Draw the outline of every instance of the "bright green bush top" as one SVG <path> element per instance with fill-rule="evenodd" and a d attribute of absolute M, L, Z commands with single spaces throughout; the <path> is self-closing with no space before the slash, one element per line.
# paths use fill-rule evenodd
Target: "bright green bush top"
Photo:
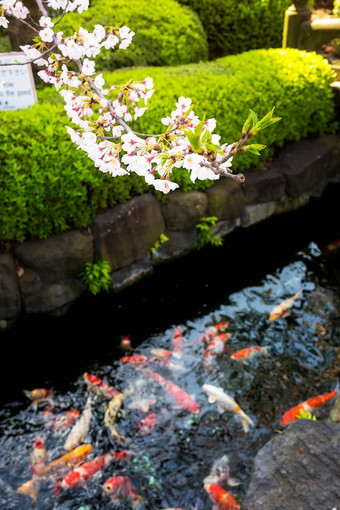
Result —
<path fill-rule="evenodd" d="M 209 58 L 211 59 L 227 55 L 241 53 L 247 50 L 265 48 L 277 48 L 282 46 L 282 36 L 285 10 L 292 4 L 292 0 L 244 0 L 240 1 L 232 0 L 178 0 L 183 4 L 190 6 L 199 15 L 208 38 L 209 52 Z"/>
<path fill-rule="evenodd" d="M 197 14 L 187 7 L 179 5 L 175 0 L 162 0 L 162 2 L 152 2 L 144 0 L 93 0 L 89 9 L 80 15 L 71 13 L 60 22 L 60 28 L 66 36 L 72 34 L 80 25 L 89 31 L 93 31 L 95 23 L 105 26 L 120 26 L 125 25 L 135 32 L 131 45 L 127 50 L 103 51 L 96 59 L 98 69 L 113 70 L 118 67 L 154 65 L 159 66 L 184 64 L 208 59 L 208 49 L 206 35 Z"/>
<path fill-rule="evenodd" d="M 131 78 L 153 77 L 156 91 L 148 103 L 148 110 L 135 126 L 143 132 L 160 133 L 165 128 L 159 120 L 174 109 L 179 96 L 191 97 L 195 103 L 195 112 L 201 116 L 215 117 L 217 121 L 216 133 L 221 134 L 223 142 L 234 142 L 239 138 L 241 129 L 251 107 L 261 118 L 275 105 L 275 115 L 282 117 L 282 121 L 256 135 L 256 142 L 268 145 L 260 158 L 246 153 L 235 155 L 233 163 L 234 171 L 256 166 L 260 168 L 273 155 L 275 148 L 289 141 L 330 132 L 333 128 L 334 105 L 330 85 L 334 77 L 327 62 L 315 54 L 288 49 L 284 50 L 257 50 L 237 56 L 226 57 L 205 65 L 199 64 L 177 67 L 119 70 L 106 76 L 106 83 L 122 83 Z M 31 236 L 43 238 L 53 233 L 76 227 L 87 227 L 98 211 L 127 200 L 137 194 L 153 190 L 137 175 L 112 178 L 95 169 L 90 159 L 71 142 L 64 126 L 71 124 L 62 107 L 59 95 L 50 87 L 38 93 L 40 102 L 27 110 L 0 113 L 0 240 L 21 240 Z M 190 181 L 188 172 L 177 170 L 176 180 L 185 189 L 205 189 L 212 181 Z"/>

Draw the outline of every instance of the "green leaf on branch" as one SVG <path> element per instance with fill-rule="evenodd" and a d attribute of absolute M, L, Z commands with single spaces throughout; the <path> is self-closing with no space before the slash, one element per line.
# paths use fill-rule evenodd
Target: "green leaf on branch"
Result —
<path fill-rule="evenodd" d="M 257 155 L 261 155 L 259 151 L 264 149 L 266 146 L 267 145 L 257 144 L 250 144 L 252 145 L 248 145 L 244 146 L 242 150 L 249 153 Z"/>
<path fill-rule="evenodd" d="M 271 111 L 266 114 L 261 120 L 256 122 L 253 127 L 252 129 L 252 133 L 255 134 L 264 129 L 268 127 L 281 120 L 281 117 L 273 117 L 273 115 L 275 107 L 273 107 Z"/>

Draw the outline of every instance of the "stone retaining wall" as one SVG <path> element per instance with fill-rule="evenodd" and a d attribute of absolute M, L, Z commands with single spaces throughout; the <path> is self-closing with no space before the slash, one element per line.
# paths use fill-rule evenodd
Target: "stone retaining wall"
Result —
<path fill-rule="evenodd" d="M 219 220 L 214 227 L 214 234 L 224 237 L 237 228 L 245 228 L 273 215 L 291 211 L 307 204 L 311 197 L 320 197 L 328 183 L 340 182 L 340 135 L 329 135 L 286 145 L 265 171 L 245 172 L 246 182 L 242 185 L 223 177 L 204 192 L 194 191 L 185 192 L 177 190 L 169 194 L 163 205 L 150 193 L 136 197 L 96 216 L 88 229 L 69 231 L 52 236 L 45 240 L 31 240 L 15 244 L 10 252 L 0 254 L 0 329 L 7 329 L 23 313 L 35 313 L 62 314 L 83 293 L 87 291 L 79 276 L 87 261 L 109 260 L 112 270 L 112 291 L 117 292 L 152 272 L 154 265 L 183 256 L 195 249 L 197 232 L 195 226 L 203 216 L 217 216 Z M 170 239 L 152 254 L 151 248 L 163 232 Z"/>

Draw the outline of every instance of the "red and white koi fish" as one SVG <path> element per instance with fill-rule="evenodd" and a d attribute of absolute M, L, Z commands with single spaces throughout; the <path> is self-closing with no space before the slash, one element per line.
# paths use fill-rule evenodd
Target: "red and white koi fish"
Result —
<path fill-rule="evenodd" d="M 45 445 L 43 440 L 41 437 L 37 437 L 34 442 L 33 446 L 33 450 L 30 456 L 30 469 L 33 475 L 38 474 L 42 469 L 45 465 L 46 453 Z"/>
<path fill-rule="evenodd" d="M 82 462 L 92 450 L 92 445 L 86 444 L 87 445 L 82 445 L 69 452 L 65 455 L 51 462 L 34 475 L 32 479 L 20 486 L 17 490 L 18 493 L 30 496 L 35 502 L 37 499 L 37 495 L 39 488 L 42 483 L 47 483 L 54 479 L 63 478 L 67 473 L 69 471 Z"/>
<path fill-rule="evenodd" d="M 199 413 L 199 407 L 195 401 L 182 389 L 177 385 L 156 373 L 148 369 L 145 372 L 155 379 L 158 383 L 162 385 L 169 394 L 175 401 L 178 406 L 188 411 L 195 413 Z"/>
<path fill-rule="evenodd" d="M 159 360 L 168 360 L 169 358 L 173 353 L 173 351 L 160 348 L 156 348 L 151 350 L 151 354 L 152 354 Z"/>
<path fill-rule="evenodd" d="M 229 322 L 225 321 L 226 322 L 221 322 L 213 326 L 206 330 L 204 334 L 200 337 L 200 341 L 207 341 L 209 340 L 218 334 L 224 331 L 228 328 L 229 324 Z"/>
<path fill-rule="evenodd" d="M 72 425 L 79 415 L 80 411 L 76 409 L 72 409 L 67 411 L 62 415 L 55 419 L 50 423 L 46 423 L 46 427 L 50 428 L 56 431 L 67 428 Z M 44 415 L 47 419 L 52 420 L 54 416 L 48 408 L 44 413 Z"/>
<path fill-rule="evenodd" d="M 184 340 L 182 334 L 182 329 L 180 326 L 176 326 L 173 334 L 172 341 L 172 355 L 176 358 L 180 359 L 182 356 L 182 352 L 183 342 Z"/>
<path fill-rule="evenodd" d="M 230 359 L 235 360 L 241 360 L 241 361 L 252 357 L 260 353 L 264 354 L 268 354 L 268 347 L 254 346 L 246 348 L 245 348 L 235 352 L 230 356 Z"/>
<path fill-rule="evenodd" d="M 58 488 L 62 489 L 66 489 L 75 488 L 80 486 L 84 486 L 88 480 L 92 478 L 95 474 L 104 469 L 113 462 L 122 459 L 126 460 L 130 459 L 132 452 L 128 451 L 124 451 L 122 452 L 110 452 L 106 454 L 99 456 L 94 459 L 84 463 L 77 467 L 65 476 L 58 486 Z"/>
<path fill-rule="evenodd" d="M 125 476 L 115 476 L 108 479 L 102 486 L 104 491 L 115 503 L 119 503 L 123 501 L 128 501 L 131 505 L 134 510 L 137 510 L 143 501 L 142 496 L 137 493 L 134 488 L 129 478 Z"/>
<path fill-rule="evenodd" d="M 149 361 L 147 357 L 143 355 L 133 355 L 129 356 L 125 356 L 119 359 L 123 364 L 128 363 L 138 367 L 140 366 L 143 367 L 147 365 L 148 361 Z"/>
<path fill-rule="evenodd" d="M 246 433 L 249 431 L 249 426 L 253 425 L 253 421 L 251 419 L 241 408 L 234 399 L 234 398 L 227 394 L 221 389 L 209 384 L 203 384 L 203 390 L 207 393 L 209 402 L 212 403 L 216 402 L 218 405 L 218 409 L 220 413 L 227 411 L 232 411 L 240 418 L 243 428 Z"/>
<path fill-rule="evenodd" d="M 124 393 L 120 393 L 114 397 L 110 401 L 105 411 L 104 422 L 105 426 L 106 426 L 110 429 L 112 436 L 116 438 L 119 442 L 124 444 L 126 442 L 125 438 L 118 433 L 115 427 L 115 424 L 118 413 L 122 405 L 124 397 Z"/>
<path fill-rule="evenodd" d="M 326 246 L 322 251 L 323 254 L 326 254 L 333 250 L 334 250 L 340 247 L 340 239 L 337 239 Z"/>
<path fill-rule="evenodd" d="M 101 379 L 93 374 L 85 373 L 83 377 L 87 386 L 90 391 L 99 396 L 102 396 L 108 398 L 112 398 L 120 392 L 109 385 Z"/>
<path fill-rule="evenodd" d="M 177 363 L 175 363 L 171 361 L 171 357 L 176 357 L 174 358 L 180 359 L 181 356 L 180 356 L 175 352 L 171 350 L 166 350 L 161 348 L 151 349 L 151 354 L 153 354 L 155 358 L 153 358 L 149 361 L 154 362 L 155 362 L 168 367 L 169 368 L 175 370 L 183 370 L 183 367 Z"/>
<path fill-rule="evenodd" d="M 73 449 L 85 441 L 90 428 L 90 424 L 92 415 L 92 396 L 93 395 L 89 394 L 84 408 L 80 416 L 74 425 L 69 434 L 64 444 L 64 448 L 69 451 Z"/>
<path fill-rule="evenodd" d="M 240 510 L 240 506 L 230 493 L 223 489 L 219 484 L 215 483 L 210 483 L 208 482 L 204 484 L 204 488 L 214 505 L 213 510 Z"/>
<path fill-rule="evenodd" d="M 286 317 L 289 313 L 290 308 L 294 305 L 295 301 L 299 298 L 302 292 L 302 290 L 301 290 L 288 299 L 283 301 L 278 305 L 274 307 L 270 313 L 269 318 L 270 321 L 273 321 L 277 319 L 282 317 Z"/>
<path fill-rule="evenodd" d="M 225 344 L 230 337 L 230 334 L 226 333 L 223 333 L 216 336 L 210 341 L 206 347 L 204 355 L 204 360 L 205 364 L 209 365 L 212 361 L 216 355 L 222 355 L 225 349 Z"/>
<path fill-rule="evenodd" d="M 313 397 L 301 403 L 287 411 L 282 417 L 280 422 L 283 427 L 294 421 L 298 419 L 301 411 L 308 412 L 312 413 L 317 408 L 321 406 L 325 403 L 334 398 L 339 392 L 338 388 L 328 393 Z"/>
<path fill-rule="evenodd" d="M 162 416 L 166 410 L 166 408 L 162 408 L 159 412 L 153 412 L 148 415 L 138 423 L 138 430 L 140 434 L 144 436 L 145 435 L 149 434 L 154 427 L 158 424 Z"/>
<path fill-rule="evenodd" d="M 119 347 L 122 351 L 128 351 L 132 352 L 134 349 L 131 344 L 131 339 L 127 336 L 126 336 L 121 339 L 121 341 Z"/>
<path fill-rule="evenodd" d="M 31 400 L 34 407 L 37 409 L 39 403 L 48 401 L 51 405 L 52 409 L 54 405 L 52 401 L 52 393 L 49 389 L 45 388 L 38 388 L 30 391 L 28 390 L 24 390 L 24 392 L 25 396 Z"/>

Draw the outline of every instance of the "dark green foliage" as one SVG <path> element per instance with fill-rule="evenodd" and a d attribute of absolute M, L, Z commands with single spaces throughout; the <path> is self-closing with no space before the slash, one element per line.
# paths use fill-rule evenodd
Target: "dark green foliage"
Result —
<path fill-rule="evenodd" d="M 226 55 L 234 54 L 253 49 L 281 47 L 284 17 L 285 10 L 292 4 L 292 0 L 244 0 L 240 1 L 232 0 L 179 0 L 181 4 L 186 4 L 198 13 L 208 37 L 209 53 L 209 60 Z"/>
<path fill-rule="evenodd" d="M 104 290 L 108 292 L 111 285 L 111 267 L 109 262 L 105 260 L 100 260 L 94 263 L 90 262 L 86 263 L 84 272 L 80 275 L 83 282 L 87 287 L 90 293 L 96 295 L 100 292 Z"/>
<path fill-rule="evenodd" d="M 98 69 L 112 70 L 118 67 L 154 65 L 156 66 L 184 64 L 208 59 L 208 49 L 206 35 L 197 14 L 187 7 L 179 5 L 175 0 L 164 0 L 160 2 L 152 2 L 144 0 L 93 0 L 89 9 L 80 15 L 71 13 L 60 22 L 60 28 L 67 35 L 71 35 L 80 25 L 92 32 L 96 23 L 105 26 L 128 26 L 135 34 L 128 50 L 103 50 L 96 60 Z"/>
<path fill-rule="evenodd" d="M 275 149 L 288 142 L 333 131 L 334 106 L 330 83 L 334 80 L 331 69 L 320 56 L 291 49 L 287 50 L 257 50 L 237 56 L 226 57 L 211 63 L 175 67 L 120 70 L 105 76 L 106 83 L 125 83 L 129 78 L 143 79 L 147 76 L 153 77 L 156 91 L 148 102 L 148 110 L 135 127 L 146 133 L 161 133 L 165 127 L 159 121 L 174 109 L 179 96 L 192 97 L 195 111 L 202 118 L 205 112 L 207 118 L 215 117 L 217 121 L 216 133 L 221 134 L 223 142 L 233 143 L 239 139 L 242 127 L 252 108 L 260 119 L 275 106 L 275 116 L 283 117 L 278 123 L 265 129 L 254 137 L 254 143 L 267 145 L 259 157 L 246 152 L 234 155 L 233 168 L 237 172 L 252 167 L 261 168 L 267 160 L 273 156 Z M 141 177 L 135 175 L 113 178 L 98 171 L 87 156 L 72 143 L 64 125 L 72 125 L 63 110 L 59 95 L 51 87 L 38 92 L 39 104 L 25 110 L 0 113 L 0 237 L 2 241 L 23 240 L 29 237 L 46 237 L 52 233 L 90 225 L 94 215 L 99 211 L 125 201 L 136 195 L 152 190 Z M 193 185 L 186 170 L 174 169 L 175 179 L 184 190 L 207 188 L 212 181 L 197 181 Z"/>

